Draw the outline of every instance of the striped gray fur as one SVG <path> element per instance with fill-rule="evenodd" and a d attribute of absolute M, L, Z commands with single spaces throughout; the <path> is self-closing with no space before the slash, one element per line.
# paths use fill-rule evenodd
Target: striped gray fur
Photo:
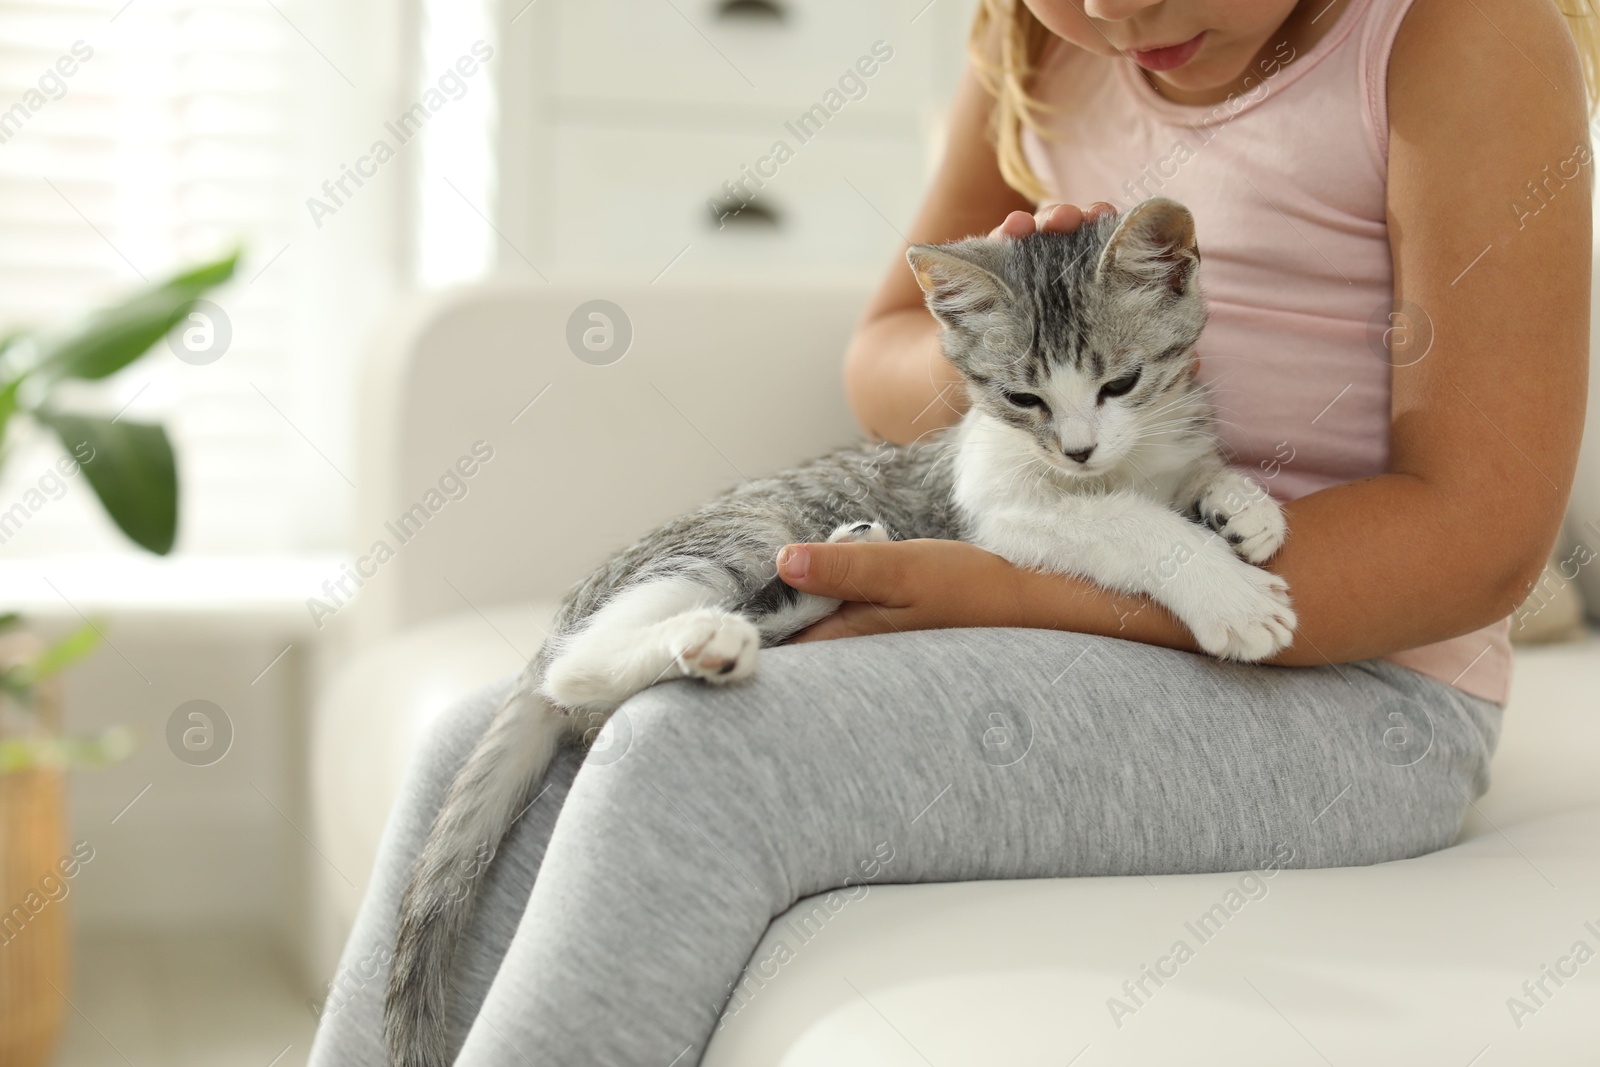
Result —
<path fill-rule="evenodd" d="M 741 485 L 688 514 L 670 522 L 611 558 L 567 595 L 554 624 L 555 633 L 577 626 L 618 590 L 652 578 L 683 573 L 685 568 L 709 562 L 733 575 L 740 597 L 729 610 L 748 611 L 750 606 L 775 599 L 791 604 L 792 598 L 774 591 L 774 585 L 793 594 L 794 590 L 777 579 L 774 563 L 777 550 L 790 543 L 825 541 L 840 525 L 853 520 L 878 520 L 899 539 L 922 538 L 960 539 L 959 523 L 950 502 L 951 467 L 948 444 L 943 439 L 908 447 L 865 442 Z M 793 635 L 794 629 L 764 635 L 769 646 Z M 764 614 L 756 610 L 751 617 L 760 625 Z"/>

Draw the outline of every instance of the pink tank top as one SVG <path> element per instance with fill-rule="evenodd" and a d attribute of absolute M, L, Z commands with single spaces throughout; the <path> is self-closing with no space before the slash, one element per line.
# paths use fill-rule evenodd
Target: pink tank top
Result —
<path fill-rule="evenodd" d="M 1024 129 L 1023 152 L 1054 200 L 1082 204 L 1104 199 L 1123 209 L 1157 194 L 1184 202 L 1195 214 L 1211 320 L 1198 346 L 1200 379 L 1210 386 L 1231 459 L 1282 501 L 1387 471 L 1390 376 L 1387 331 L 1414 325 L 1406 308 L 1392 309 L 1393 281 L 1386 217 L 1387 134 L 1386 74 L 1394 38 L 1412 0 L 1352 0 L 1337 22 L 1311 49 L 1297 55 L 1286 47 L 1261 65 L 1247 92 L 1218 105 L 1181 105 L 1162 98 L 1130 60 L 1089 54 L 1058 39 L 1045 54 L 1034 88 L 1036 98 L 1061 110 L 1040 112 L 1045 138 Z M 1504 704 L 1511 665 L 1509 617 L 1477 632 L 1384 657 L 1482 698 Z"/>

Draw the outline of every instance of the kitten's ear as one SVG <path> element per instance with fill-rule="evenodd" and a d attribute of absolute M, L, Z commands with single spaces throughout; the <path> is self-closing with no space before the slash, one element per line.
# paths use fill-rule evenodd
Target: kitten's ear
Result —
<path fill-rule="evenodd" d="M 941 323 L 952 328 L 968 326 L 972 318 L 1011 305 L 1015 296 L 999 275 L 1002 252 L 997 242 L 981 239 L 968 239 L 946 245 L 915 245 L 908 249 L 907 258 L 925 295 L 928 308 Z"/>
<path fill-rule="evenodd" d="M 1193 216 L 1184 206 L 1170 199 L 1152 198 L 1137 205 L 1122 217 L 1101 255 L 1096 277 L 1138 287 L 1161 288 L 1176 295 L 1182 294 L 1195 274 L 1200 261 Z"/>

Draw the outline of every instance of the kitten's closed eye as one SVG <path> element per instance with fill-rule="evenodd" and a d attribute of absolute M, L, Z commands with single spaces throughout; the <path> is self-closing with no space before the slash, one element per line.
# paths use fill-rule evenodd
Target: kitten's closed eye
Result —
<path fill-rule="evenodd" d="M 1119 397 L 1126 395 L 1138 384 L 1142 371 L 1136 370 L 1131 373 L 1108 382 L 1101 389 L 1099 393 L 1099 399 Z"/>
<path fill-rule="evenodd" d="M 1043 399 L 1035 394 L 1019 392 L 1005 392 L 1003 395 L 1007 402 L 1018 408 L 1036 408 L 1042 411 L 1047 411 L 1048 407 Z"/>

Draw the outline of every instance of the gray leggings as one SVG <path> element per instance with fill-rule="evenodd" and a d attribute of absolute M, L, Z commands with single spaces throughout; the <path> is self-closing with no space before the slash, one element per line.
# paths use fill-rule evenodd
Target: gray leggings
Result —
<path fill-rule="evenodd" d="M 584 764 L 576 752 L 558 760 L 545 792 L 517 822 L 485 875 L 477 911 L 457 952 L 452 1036 L 462 1067 L 689 1067 L 698 1062 L 736 981 L 771 920 L 801 898 L 848 884 L 1228 871 L 1254 868 L 1365 865 L 1423 854 L 1451 844 L 1468 803 L 1485 792 L 1501 709 L 1383 660 L 1314 669 L 1243 666 L 1131 642 L 1050 630 L 960 629 L 789 646 L 765 652 L 757 679 L 721 690 L 684 680 L 658 685 L 624 704 Z M 381 1067 L 381 998 L 398 896 L 447 786 L 510 682 L 477 694 L 446 715 L 415 757 L 385 833 L 369 888 L 326 1006 L 311 1058 L 312 1067 Z"/>

